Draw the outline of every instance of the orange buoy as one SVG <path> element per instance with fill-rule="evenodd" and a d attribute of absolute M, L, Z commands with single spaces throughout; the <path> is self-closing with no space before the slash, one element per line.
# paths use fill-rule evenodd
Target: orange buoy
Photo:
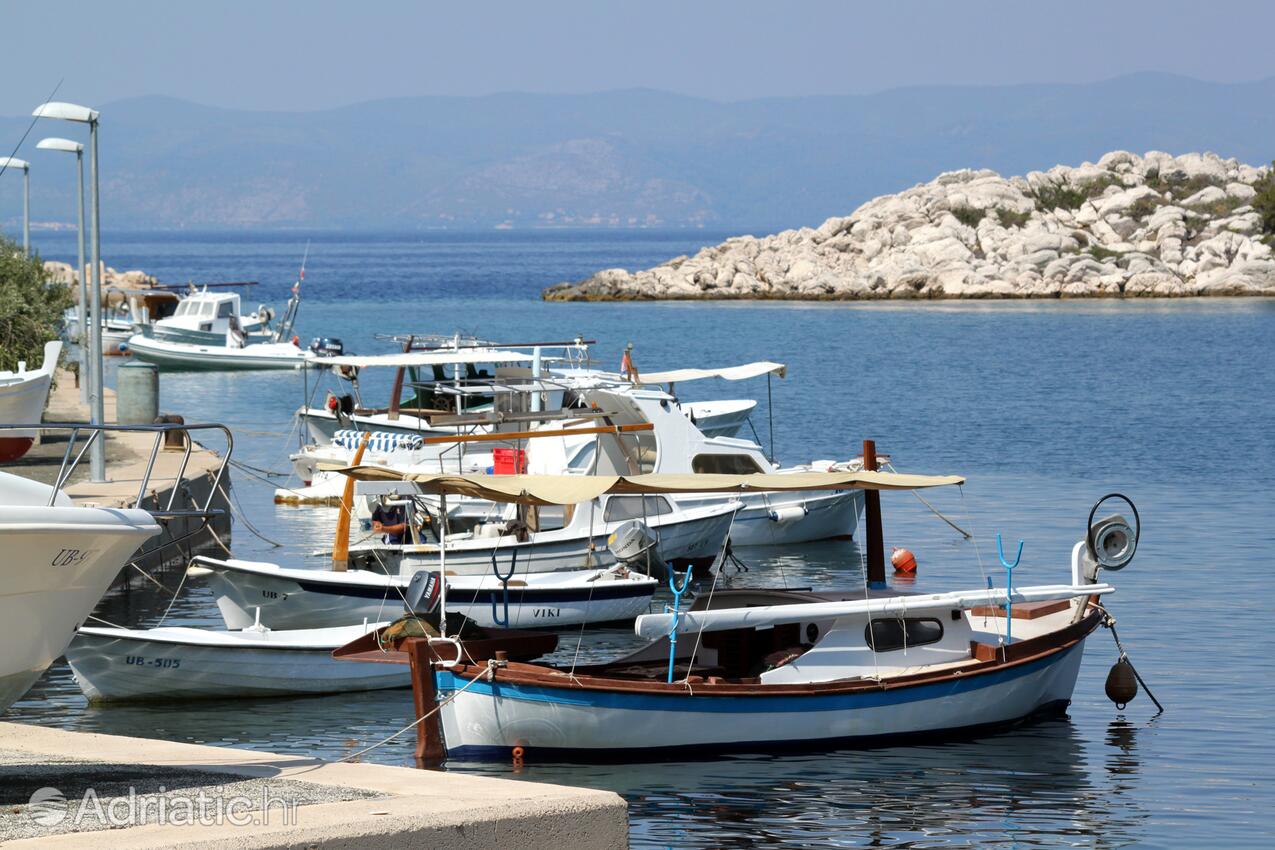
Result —
<path fill-rule="evenodd" d="M 525 752 L 523 747 L 519 746 L 515 746 L 512 750 L 512 766 L 516 769 L 521 769 L 524 763 L 524 758 Z"/>
<path fill-rule="evenodd" d="M 917 562 L 913 553 L 909 550 L 905 548 L 894 547 L 892 551 L 891 562 L 894 567 L 896 573 L 909 574 L 915 573 L 917 568 Z"/>

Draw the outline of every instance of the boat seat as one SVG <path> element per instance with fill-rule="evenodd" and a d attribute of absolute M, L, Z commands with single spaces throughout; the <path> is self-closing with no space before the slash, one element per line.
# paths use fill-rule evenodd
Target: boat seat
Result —
<path fill-rule="evenodd" d="M 1070 609 L 1071 599 L 1061 599 L 1019 603 L 1014 604 L 1012 608 L 1012 619 L 1032 620 Z M 1005 617 L 1005 607 L 1001 605 L 987 605 L 970 608 L 971 617 Z"/>

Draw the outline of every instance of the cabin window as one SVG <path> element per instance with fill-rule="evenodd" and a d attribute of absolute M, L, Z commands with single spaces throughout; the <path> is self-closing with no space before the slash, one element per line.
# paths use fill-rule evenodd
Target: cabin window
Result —
<path fill-rule="evenodd" d="M 648 518 L 671 513 L 672 509 L 667 499 L 656 496 L 624 496 L 609 498 L 604 513 L 604 521 L 609 522 Z"/>
<path fill-rule="evenodd" d="M 211 302 L 207 302 L 201 305 L 200 314 L 203 317 L 212 317 L 215 305 Z"/>
<path fill-rule="evenodd" d="M 754 474 L 762 471 L 754 458 L 748 455 L 740 454 L 701 454 L 695 456 L 692 461 L 693 472 L 700 474 Z"/>
<path fill-rule="evenodd" d="M 229 318 L 232 316 L 233 308 L 233 303 L 230 301 L 226 301 L 219 304 L 217 310 L 217 318 Z"/>
<path fill-rule="evenodd" d="M 937 619 L 929 618 L 895 619 L 872 620 L 865 629 L 865 642 L 877 652 L 886 652 L 940 642 L 944 633 L 942 623 Z"/>

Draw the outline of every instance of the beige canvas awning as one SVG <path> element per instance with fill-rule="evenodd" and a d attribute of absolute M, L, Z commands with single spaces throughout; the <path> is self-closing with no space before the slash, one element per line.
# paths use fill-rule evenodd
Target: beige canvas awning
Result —
<path fill-rule="evenodd" d="M 963 484 L 965 478 L 958 476 L 932 476 L 879 472 L 819 472 L 784 474 L 720 475 L 710 474 L 653 474 L 626 476 L 472 475 L 402 472 L 377 466 L 357 466 L 339 470 L 344 474 L 361 481 L 411 481 L 422 493 L 434 495 L 462 495 L 491 501 L 541 505 L 566 505 L 586 502 L 605 494 L 667 494 L 773 492 L 820 490 L 908 490 Z"/>
<path fill-rule="evenodd" d="M 466 364 L 529 362 L 534 359 L 531 355 L 511 350 L 487 348 L 462 348 L 445 350 L 404 352 L 375 355 L 351 355 L 314 357 L 315 364 L 326 366 L 382 367 L 403 367 Z"/>
<path fill-rule="evenodd" d="M 641 384 L 656 384 L 673 383 L 712 378 L 734 381 L 742 380 L 768 374 L 774 374 L 781 378 L 786 376 L 786 365 L 774 362 L 760 361 L 737 366 L 714 369 L 704 369 L 688 368 L 647 373 L 642 371 L 639 376 Z"/>

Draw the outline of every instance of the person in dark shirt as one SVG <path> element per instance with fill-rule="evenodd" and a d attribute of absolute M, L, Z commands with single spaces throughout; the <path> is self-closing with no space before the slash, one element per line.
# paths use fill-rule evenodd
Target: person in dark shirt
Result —
<path fill-rule="evenodd" d="M 374 509 L 372 515 L 372 533 L 384 534 L 386 543 L 392 545 L 402 545 L 407 535 L 407 525 L 402 506 L 379 503 Z"/>

